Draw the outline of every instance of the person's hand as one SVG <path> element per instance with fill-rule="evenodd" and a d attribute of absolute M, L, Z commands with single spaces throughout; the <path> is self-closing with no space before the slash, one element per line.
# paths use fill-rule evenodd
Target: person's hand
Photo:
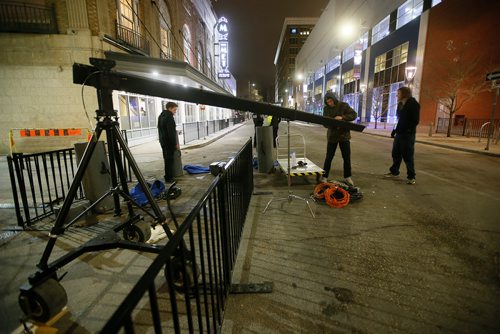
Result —
<path fill-rule="evenodd" d="M 337 120 L 343 120 L 342 116 L 335 116 L 334 119 Z"/>
<path fill-rule="evenodd" d="M 392 130 L 391 133 L 391 138 L 394 138 L 396 133 L 395 130 Z"/>

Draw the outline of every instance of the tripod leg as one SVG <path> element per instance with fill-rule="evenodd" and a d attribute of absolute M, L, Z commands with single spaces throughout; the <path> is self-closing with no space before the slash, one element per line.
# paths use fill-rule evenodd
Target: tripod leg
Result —
<path fill-rule="evenodd" d="M 118 154 L 119 150 L 117 138 L 121 138 L 121 133 L 120 133 L 118 125 L 114 125 L 112 131 L 113 131 L 113 135 L 117 140 L 113 140 L 113 147 L 115 154 L 115 160 L 118 173 L 118 177 L 120 178 L 121 190 L 125 195 L 130 196 L 127 183 L 127 178 L 125 173 L 124 162 L 122 162 L 121 158 Z M 133 206 L 130 200 L 127 200 L 127 206 L 128 212 L 130 217 L 134 216 Z M 124 153 L 124 161 L 126 157 Z M 123 152 L 123 147 L 122 150 Z"/>
<path fill-rule="evenodd" d="M 118 152 L 115 139 L 114 133 L 115 132 L 111 129 L 115 127 L 113 125 L 112 128 L 108 127 L 106 128 L 106 132 L 108 144 L 108 149 L 110 170 L 112 187 L 114 190 L 118 185 L 116 165 L 117 157 L 117 152 Z M 114 209 L 115 216 L 119 216 L 121 213 L 121 209 L 119 195 L 116 191 L 113 193 Z"/>
<path fill-rule="evenodd" d="M 146 183 L 144 178 L 127 145 L 121 135 L 116 125 L 113 129 L 117 141 L 121 148 L 123 153 L 126 158 L 140 185 L 141 185 L 154 213 L 155 213 L 157 222 L 162 225 L 169 239 L 173 237 L 173 234 L 165 223 L 166 219 L 158 205 L 156 201 L 153 197 L 149 188 Z"/>
<path fill-rule="evenodd" d="M 63 205 L 49 234 L 50 237 L 40 261 L 37 266 L 41 269 L 46 269 L 48 260 L 55 244 L 57 237 L 64 232 L 63 225 L 67 217 L 72 204 L 79 188 L 85 172 L 89 164 L 99 138 L 102 132 L 102 129 L 98 123 L 94 134 L 89 142 L 78 167 L 74 178 L 64 201 Z"/>

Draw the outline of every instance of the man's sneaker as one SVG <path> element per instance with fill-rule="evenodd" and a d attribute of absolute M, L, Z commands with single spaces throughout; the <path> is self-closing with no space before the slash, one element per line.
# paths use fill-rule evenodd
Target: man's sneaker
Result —
<path fill-rule="evenodd" d="M 384 173 L 384 177 L 389 177 L 387 178 L 394 177 L 398 177 L 399 175 L 400 174 L 395 174 L 391 172 L 389 172 L 385 174 Z"/>
<path fill-rule="evenodd" d="M 406 183 L 410 185 L 414 185 L 416 182 L 416 180 L 414 179 L 407 179 L 407 182 Z"/>
<path fill-rule="evenodd" d="M 347 177 L 349 178 L 345 178 L 344 182 L 353 187 L 354 185 L 354 183 L 351 177 Z"/>

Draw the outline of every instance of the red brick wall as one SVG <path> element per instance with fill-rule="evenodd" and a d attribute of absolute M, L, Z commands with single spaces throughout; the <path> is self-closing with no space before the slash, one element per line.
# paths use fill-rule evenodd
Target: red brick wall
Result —
<path fill-rule="evenodd" d="M 421 86 L 421 124 L 425 125 L 435 121 L 437 104 L 435 98 L 424 92 L 433 90 L 442 78 L 435 69 L 438 65 L 450 59 L 449 53 L 446 49 L 446 41 L 453 40 L 455 46 L 459 47 L 466 43 L 470 44 L 466 56 L 470 59 L 481 56 L 481 65 L 477 72 L 471 80 L 485 80 L 486 72 L 494 70 L 500 70 L 500 1 L 484 0 L 444 0 L 442 3 L 431 9 L 430 13 Z M 468 118 L 489 118 L 492 107 L 492 93 L 488 91 L 478 95 L 463 106 L 457 113 Z M 500 110 L 495 117 L 500 119 Z"/>

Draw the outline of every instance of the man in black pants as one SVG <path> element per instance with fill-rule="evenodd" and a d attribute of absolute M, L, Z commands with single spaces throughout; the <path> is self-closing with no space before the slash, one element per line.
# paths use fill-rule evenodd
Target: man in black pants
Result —
<path fill-rule="evenodd" d="M 416 127 L 419 122 L 420 105 L 412 96 L 410 88 L 406 87 L 402 87 L 397 90 L 398 104 L 398 108 L 397 112 L 398 122 L 396 128 L 392 131 L 391 135 L 394 139 L 392 151 L 392 155 L 393 163 L 389 170 L 391 171 L 385 175 L 389 177 L 398 176 L 400 173 L 400 166 L 403 159 L 407 168 L 407 184 L 412 185 L 416 183 L 416 176 L 414 164 L 414 150 L 416 135 Z"/>
<path fill-rule="evenodd" d="M 259 127 L 263 126 L 264 121 L 263 117 L 259 114 L 253 114 L 252 119 L 253 117 L 254 127 L 254 144 L 253 142 L 254 149 L 257 145 L 256 134 L 256 128 Z"/>
<path fill-rule="evenodd" d="M 343 169 L 344 181 L 351 186 L 355 186 L 351 176 L 351 169 L 350 130 L 336 126 L 328 127 L 327 140 L 328 138 L 327 151 L 323 168 L 325 172 L 324 176 L 319 181 L 326 182 L 331 168 L 331 164 L 338 145 L 340 148 L 343 160 Z M 341 102 L 337 99 L 334 93 L 329 92 L 325 94 L 325 105 L 323 109 L 323 117 L 329 117 L 341 121 L 353 121 L 357 116 L 357 114 L 347 103 Z"/>
<path fill-rule="evenodd" d="M 276 139 L 278 135 L 279 127 L 279 123 L 281 122 L 281 118 L 277 116 L 272 116 L 271 123 L 273 134 L 273 147 L 276 148 Z"/>
<path fill-rule="evenodd" d="M 165 174 L 164 176 L 166 183 L 170 183 L 174 182 L 174 154 L 180 150 L 174 116 L 179 106 L 173 102 L 168 102 L 158 119 L 158 128 L 159 140 L 162 148 L 165 170 Z"/>

